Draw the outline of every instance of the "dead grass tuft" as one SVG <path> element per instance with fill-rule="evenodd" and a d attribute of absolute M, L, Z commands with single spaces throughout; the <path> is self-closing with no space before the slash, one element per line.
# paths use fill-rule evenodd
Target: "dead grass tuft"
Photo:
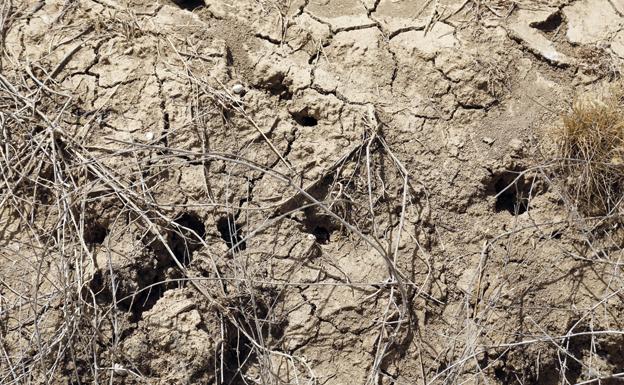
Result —
<path fill-rule="evenodd" d="M 560 169 L 565 177 L 565 189 L 576 208 L 585 215 L 606 215 L 616 213 L 624 194 L 624 112 L 622 108 L 624 97 L 624 88 L 619 85 L 612 88 L 606 97 L 598 98 L 593 96 L 578 99 L 574 104 L 571 112 L 563 117 L 563 125 L 557 133 L 560 165 Z"/>

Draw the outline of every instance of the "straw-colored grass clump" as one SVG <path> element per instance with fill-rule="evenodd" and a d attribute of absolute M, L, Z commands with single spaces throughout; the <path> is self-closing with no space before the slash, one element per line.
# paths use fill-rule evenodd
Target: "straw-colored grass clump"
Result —
<path fill-rule="evenodd" d="M 624 88 L 620 85 L 610 89 L 607 97 L 599 98 L 594 96 L 578 99 L 574 104 L 571 112 L 563 117 L 563 125 L 559 131 L 559 145 L 561 170 L 566 177 L 565 186 L 574 206 L 584 215 L 606 215 L 617 214 L 624 192 L 624 109 L 623 111 Z"/>

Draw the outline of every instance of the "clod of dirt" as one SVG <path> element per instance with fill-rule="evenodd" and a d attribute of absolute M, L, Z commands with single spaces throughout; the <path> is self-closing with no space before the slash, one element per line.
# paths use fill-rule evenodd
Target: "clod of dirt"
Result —
<path fill-rule="evenodd" d="M 614 54 L 618 56 L 619 58 L 624 59 L 624 31 L 620 31 L 615 34 L 615 35 L 612 41 L 611 42 L 610 47 Z"/>
<path fill-rule="evenodd" d="M 196 304 L 184 291 L 171 291 L 161 298 L 151 310 L 145 312 L 143 320 L 139 322 L 137 330 L 123 342 L 124 357 L 130 360 L 131 367 L 137 367 L 143 375 L 149 378 L 158 379 L 159 383 L 185 383 L 192 377 L 195 383 L 213 383 L 215 375 L 215 348 L 221 339 L 220 326 L 215 312 L 200 313 Z"/>
<path fill-rule="evenodd" d="M 555 65 L 562 66 L 567 66 L 573 63 L 573 59 L 558 50 L 553 42 L 546 37 L 536 26 L 541 26 L 548 27 L 553 23 L 548 21 L 555 13 L 547 11 L 519 10 L 515 15 L 507 27 L 511 37 L 521 42 L 531 51 L 545 60 Z"/>
<path fill-rule="evenodd" d="M 425 59 L 433 59 L 436 53 L 444 49 L 449 49 L 459 45 L 454 33 L 455 28 L 442 22 L 438 22 L 428 31 L 420 30 L 408 31 L 400 34 L 391 40 L 391 44 L 393 48 L 411 52 Z"/>
<path fill-rule="evenodd" d="M 306 9 L 311 16 L 325 24 L 330 25 L 334 31 L 344 31 L 361 28 L 374 25 L 374 22 L 367 16 L 368 12 L 363 2 L 354 0 L 329 0 L 327 1 L 310 3 Z M 339 8 L 340 12 L 336 12 Z"/>
<path fill-rule="evenodd" d="M 570 43 L 577 44 L 593 44 L 599 41 L 603 41 L 607 40 L 609 35 L 614 33 L 620 30 L 621 18 L 616 11 L 609 0 L 583 0 L 572 3 L 562 9 L 568 23 L 568 28 L 566 36 Z"/>

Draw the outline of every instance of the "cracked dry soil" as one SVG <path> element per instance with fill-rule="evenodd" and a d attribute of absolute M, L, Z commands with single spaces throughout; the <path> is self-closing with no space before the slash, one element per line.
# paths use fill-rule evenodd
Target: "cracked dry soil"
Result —
<path fill-rule="evenodd" d="M 619 384 L 624 365 L 621 228 L 614 226 L 595 235 L 571 218 L 543 155 L 555 145 L 547 137 L 579 93 L 598 92 L 618 77 L 624 55 L 624 3 L 620 0 L 289 0 L 0 0 L 0 171 L 0 384 L 532 384 Z"/>

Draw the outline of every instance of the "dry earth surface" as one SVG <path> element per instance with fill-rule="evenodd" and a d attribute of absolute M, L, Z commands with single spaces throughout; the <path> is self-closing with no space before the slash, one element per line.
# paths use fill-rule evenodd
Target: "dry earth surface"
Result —
<path fill-rule="evenodd" d="M 552 161 L 557 142 L 550 133 L 580 94 L 600 95 L 618 78 L 624 56 L 624 1 L 620 0 L 104 0 L 0 0 L 0 384 L 619 384 L 624 373 L 624 295 L 622 226 L 611 217 L 588 220 L 570 205 Z"/>

